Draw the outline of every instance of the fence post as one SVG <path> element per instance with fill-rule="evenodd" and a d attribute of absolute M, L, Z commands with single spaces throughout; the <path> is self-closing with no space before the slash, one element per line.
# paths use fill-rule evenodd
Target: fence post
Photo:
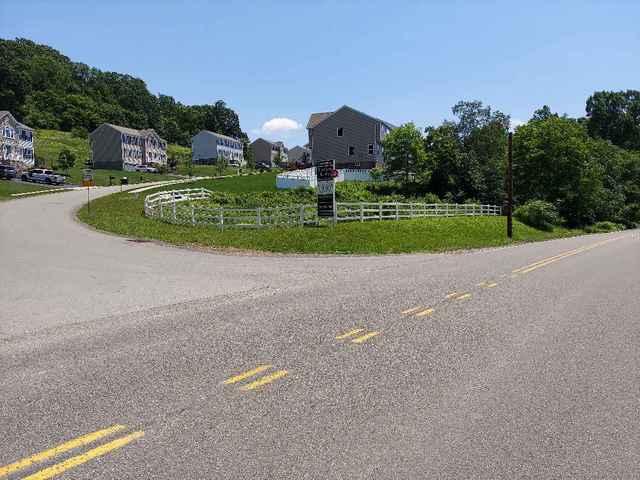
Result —
<path fill-rule="evenodd" d="M 196 226 L 195 213 L 195 207 L 192 203 L 191 206 L 191 217 L 192 225 Z"/>
<path fill-rule="evenodd" d="M 172 207 L 173 217 L 174 223 L 176 220 L 176 202 L 174 197 Z"/>
<path fill-rule="evenodd" d="M 363 222 L 364 222 L 364 204 L 362 203 L 360 203 L 360 221 Z"/>
<path fill-rule="evenodd" d="M 399 205 L 396 201 L 395 208 L 396 206 L 396 220 L 399 220 Z"/>
<path fill-rule="evenodd" d="M 379 219 L 381 220 L 383 219 L 382 212 L 383 208 L 382 207 L 382 203 L 379 203 Z"/>
<path fill-rule="evenodd" d="M 299 209 L 299 223 L 300 227 L 303 227 L 304 225 L 304 214 L 305 206 L 303 205 L 301 205 Z"/>
<path fill-rule="evenodd" d="M 262 208 L 260 207 L 258 207 L 256 211 L 256 220 L 258 228 L 260 228 L 262 225 L 262 218 L 261 214 Z"/>
<path fill-rule="evenodd" d="M 160 209 L 160 219 L 163 219 L 163 204 L 161 199 L 159 199 Z"/>
<path fill-rule="evenodd" d="M 219 225 L 221 230 L 224 230 L 224 209 L 221 207 L 219 210 Z"/>
<path fill-rule="evenodd" d="M 410 218 L 414 218 L 414 207 L 413 203 L 410 203 Z"/>

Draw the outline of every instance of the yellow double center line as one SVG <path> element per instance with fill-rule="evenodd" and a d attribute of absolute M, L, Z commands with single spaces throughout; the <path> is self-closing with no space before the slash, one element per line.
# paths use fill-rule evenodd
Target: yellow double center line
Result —
<path fill-rule="evenodd" d="M 351 330 L 337 336 L 335 338 L 339 340 L 350 339 L 351 343 L 360 344 L 364 343 L 369 339 L 379 335 L 382 333 L 378 331 L 374 331 L 360 335 L 360 334 L 366 330 L 363 328 L 355 328 Z M 355 337 L 356 338 L 350 338 Z"/>
<path fill-rule="evenodd" d="M 78 437 L 52 448 L 17 461 L 8 465 L 0 467 L 0 479 L 13 473 L 30 467 L 38 463 L 44 462 L 74 449 L 85 446 L 112 434 L 125 430 L 127 427 L 123 425 L 114 425 L 114 426 Z M 59 463 L 23 478 L 23 480 L 46 480 L 87 462 L 122 447 L 144 435 L 144 431 L 138 431 L 117 439 Z"/>
<path fill-rule="evenodd" d="M 525 274 L 561 260 L 593 249 L 614 241 L 621 239 L 623 237 L 616 237 L 618 238 L 609 239 L 562 253 L 538 261 L 528 265 L 524 266 L 512 271 L 515 274 Z"/>
<path fill-rule="evenodd" d="M 264 376 L 241 387 L 241 390 L 254 390 L 260 387 L 268 384 L 278 379 L 288 375 L 288 371 L 284 370 L 279 370 L 275 372 Z M 266 365 L 262 365 L 229 378 L 223 382 L 226 385 L 231 385 L 255 376 L 272 368 L 272 365 L 268 364 Z"/>

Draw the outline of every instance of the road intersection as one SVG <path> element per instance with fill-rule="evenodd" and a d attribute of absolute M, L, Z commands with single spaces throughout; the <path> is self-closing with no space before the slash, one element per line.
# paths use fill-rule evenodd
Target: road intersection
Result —
<path fill-rule="evenodd" d="M 636 231 L 582 237 L 506 248 L 450 254 L 367 257 L 230 255 L 183 250 L 156 244 L 140 244 L 89 230 L 71 218 L 83 197 L 75 191 L 1 204 L 3 268 L 0 279 L 13 287 L 2 292 L 0 372 L 4 387 L 0 395 L 0 478 L 99 478 L 527 478 L 633 478 L 640 466 L 639 385 L 640 239 Z"/>

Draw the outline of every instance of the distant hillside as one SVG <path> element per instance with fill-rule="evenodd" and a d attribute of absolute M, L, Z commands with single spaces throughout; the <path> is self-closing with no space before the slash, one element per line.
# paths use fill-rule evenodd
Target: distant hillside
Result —
<path fill-rule="evenodd" d="M 0 39 L 0 110 L 9 110 L 21 121 L 32 127 L 68 131 L 79 129 L 86 132 L 94 129 L 100 124 L 106 122 L 139 129 L 153 128 L 170 143 L 189 145 L 191 136 L 202 129 L 211 130 L 248 141 L 247 135 L 241 130 L 238 115 L 222 101 L 209 105 L 184 105 L 167 95 L 154 95 L 150 93 L 144 81 L 126 74 L 102 71 L 81 63 L 74 62 L 53 48 L 24 39 L 8 40 Z"/>

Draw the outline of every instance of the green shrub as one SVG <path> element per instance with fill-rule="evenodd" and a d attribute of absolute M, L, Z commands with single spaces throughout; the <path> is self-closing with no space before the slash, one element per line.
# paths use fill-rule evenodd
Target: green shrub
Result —
<path fill-rule="evenodd" d="M 71 130 L 71 136 L 77 138 L 86 139 L 88 136 L 88 131 L 86 128 L 80 127 L 73 127 Z"/>
<path fill-rule="evenodd" d="M 624 225 L 608 221 L 601 221 L 589 226 L 585 227 L 585 231 L 588 233 L 605 233 L 617 231 L 624 230 L 625 226 Z"/>
<path fill-rule="evenodd" d="M 619 222 L 623 223 L 628 228 L 637 228 L 640 224 L 640 203 L 632 203 L 625 206 L 622 212 L 622 217 Z"/>
<path fill-rule="evenodd" d="M 553 204 L 540 200 L 532 200 L 515 209 L 514 216 L 519 220 L 527 225 L 541 230 L 552 231 L 555 225 L 559 225 L 561 221 L 560 217 L 556 208 Z"/>

